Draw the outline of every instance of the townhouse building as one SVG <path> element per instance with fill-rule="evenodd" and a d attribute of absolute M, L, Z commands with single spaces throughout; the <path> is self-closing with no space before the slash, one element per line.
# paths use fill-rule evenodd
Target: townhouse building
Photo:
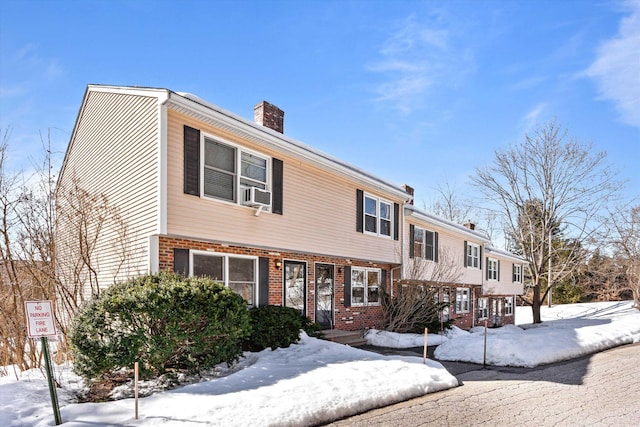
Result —
<path fill-rule="evenodd" d="M 185 275 L 206 275 L 238 292 L 251 305 L 282 305 L 295 308 L 325 328 L 355 330 L 376 326 L 381 319 L 380 288 L 400 286 L 407 273 L 407 264 L 418 257 L 426 263 L 437 264 L 432 258 L 447 252 L 464 266 L 463 274 L 441 286 L 452 302 L 451 314 L 466 324 L 474 324 L 473 313 L 484 297 L 490 313 L 500 313 L 500 322 L 509 322 L 513 307 L 513 296 L 523 289 L 499 275 L 507 263 L 523 265 L 520 259 L 510 254 L 489 248 L 489 241 L 479 233 L 438 219 L 412 207 L 412 192 L 284 135 L 284 111 L 264 101 L 255 106 L 253 122 L 190 94 L 174 92 L 169 89 L 91 85 L 87 86 L 58 181 L 60 189 L 75 183 L 90 193 L 104 195 L 112 206 L 116 207 L 126 227 L 127 263 L 112 248 L 123 235 L 107 224 L 95 246 L 92 263 L 102 287 L 146 272 L 173 271 Z M 491 266 L 491 279 L 484 280 L 481 270 L 483 252 Z M 417 228 L 437 233 L 434 241 L 425 237 L 420 247 Z M 427 282 L 434 278 L 428 275 L 411 279 Z"/>

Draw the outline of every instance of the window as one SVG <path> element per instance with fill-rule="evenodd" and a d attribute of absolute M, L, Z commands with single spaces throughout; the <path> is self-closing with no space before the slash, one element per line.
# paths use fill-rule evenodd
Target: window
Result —
<path fill-rule="evenodd" d="M 513 297 L 506 297 L 505 300 L 505 315 L 513 315 Z"/>
<path fill-rule="evenodd" d="M 466 253 L 466 259 L 465 257 L 466 262 L 465 266 L 473 268 L 480 268 L 480 246 L 476 244 L 472 243 L 465 243 Z"/>
<path fill-rule="evenodd" d="M 351 304 L 355 306 L 358 305 L 380 305 L 380 297 L 379 290 L 381 278 L 381 269 L 369 268 L 353 267 L 351 270 Z"/>
<path fill-rule="evenodd" d="M 264 190 L 268 190 L 268 158 L 242 149 L 233 145 L 220 142 L 209 138 L 205 138 L 204 148 L 203 181 L 203 194 L 208 197 L 224 200 L 235 203 L 243 203 L 245 198 L 244 189 L 255 187 Z"/>
<path fill-rule="evenodd" d="M 249 305 L 255 305 L 255 296 L 257 271 L 256 264 L 257 258 L 195 251 L 191 251 L 191 267 L 190 276 L 205 276 L 228 287 L 241 296 L 247 301 Z"/>
<path fill-rule="evenodd" d="M 414 231 L 413 234 L 413 251 L 414 257 L 432 261 L 437 261 L 437 253 L 438 249 L 437 247 L 438 233 L 422 229 L 418 227 L 412 227 Z"/>
<path fill-rule="evenodd" d="M 470 309 L 470 290 L 467 288 L 456 288 L 456 313 L 468 313 Z"/>
<path fill-rule="evenodd" d="M 375 234 L 381 236 L 391 237 L 392 235 L 393 204 L 387 201 L 367 195 L 364 198 L 364 231 L 368 233 Z"/>
<path fill-rule="evenodd" d="M 513 277 L 512 281 L 515 283 L 522 283 L 522 265 L 513 264 Z"/>
<path fill-rule="evenodd" d="M 479 319 L 484 319 L 488 318 L 488 298 L 478 298 L 477 302 L 478 318 Z"/>
<path fill-rule="evenodd" d="M 499 280 L 499 261 L 495 259 L 489 258 L 487 260 L 487 279 L 490 280 Z"/>

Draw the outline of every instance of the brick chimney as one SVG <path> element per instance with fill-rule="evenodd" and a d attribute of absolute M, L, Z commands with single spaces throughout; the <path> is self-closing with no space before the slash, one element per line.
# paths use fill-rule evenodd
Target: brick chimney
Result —
<path fill-rule="evenodd" d="M 254 106 L 254 121 L 255 123 L 272 129 L 280 133 L 284 133 L 284 111 L 276 106 L 265 101 L 262 101 Z"/>
<path fill-rule="evenodd" d="M 410 205 L 413 205 L 414 203 L 413 199 L 414 195 L 414 188 L 406 184 L 403 184 L 402 187 L 405 191 L 407 193 L 411 196 Z"/>
<path fill-rule="evenodd" d="M 475 230 L 475 224 L 470 221 L 466 222 L 468 223 L 463 224 L 463 226 L 471 230 Z"/>

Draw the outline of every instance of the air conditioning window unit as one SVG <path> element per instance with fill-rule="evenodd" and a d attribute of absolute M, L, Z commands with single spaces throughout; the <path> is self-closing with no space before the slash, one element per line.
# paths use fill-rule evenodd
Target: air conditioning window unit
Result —
<path fill-rule="evenodd" d="M 261 189 L 256 187 L 250 187 L 245 189 L 244 194 L 244 204 L 249 206 L 260 207 L 267 207 L 271 206 L 271 192 L 266 190 Z"/>

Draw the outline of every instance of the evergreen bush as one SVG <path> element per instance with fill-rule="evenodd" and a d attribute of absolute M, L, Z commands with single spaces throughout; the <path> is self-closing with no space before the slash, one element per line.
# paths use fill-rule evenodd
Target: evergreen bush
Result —
<path fill-rule="evenodd" d="M 141 378 L 145 378 L 171 371 L 193 372 L 210 367 L 222 362 L 233 363 L 242 353 L 242 343 L 249 335 L 251 327 L 246 302 L 230 289 L 207 278 L 186 278 L 176 275 L 162 273 L 135 278 L 125 283 L 114 285 L 87 304 L 74 319 L 70 339 L 75 360 L 74 368 L 77 373 L 88 379 L 104 378 L 123 368 L 131 368 L 135 361 L 139 362 Z"/>
<path fill-rule="evenodd" d="M 306 331 L 311 336 L 316 335 L 319 328 L 310 321 L 308 317 L 303 317 L 299 310 L 290 307 L 274 306 L 262 306 L 249 309 L 251 320 L 251 336 L 245 341 L 244 349 L 251 351 L 260 351 L 269 347 L 273 350 L 280 347 L 285 348 L 298 341 L 301 329 Z"/>

